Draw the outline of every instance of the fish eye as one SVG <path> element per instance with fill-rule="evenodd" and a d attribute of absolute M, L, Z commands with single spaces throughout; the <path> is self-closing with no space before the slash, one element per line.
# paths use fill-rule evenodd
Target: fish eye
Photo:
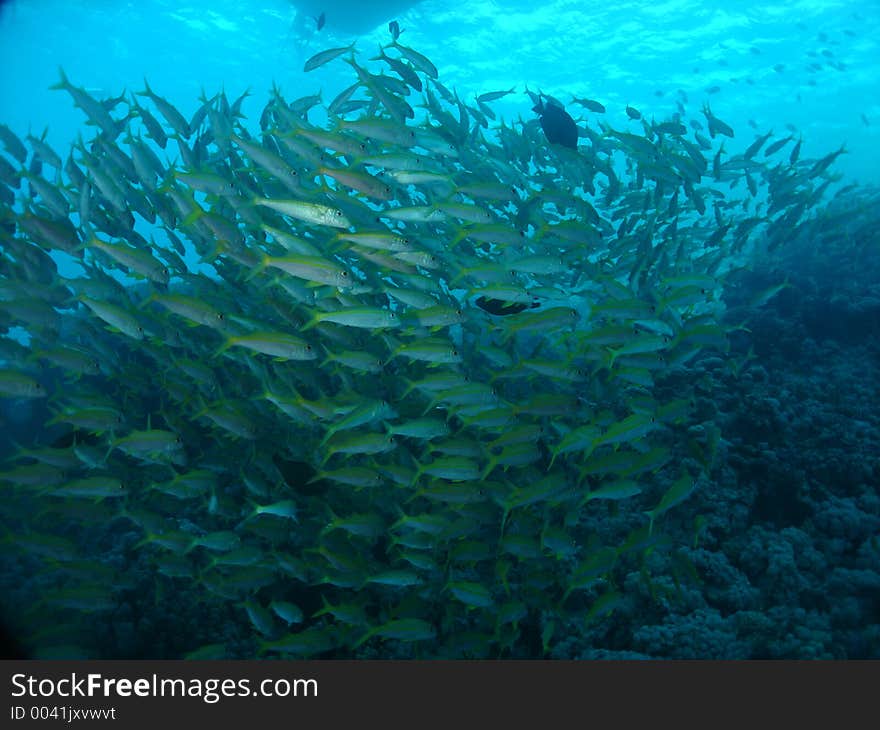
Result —
<path fill-rule="evenodd" d="M 223 321 L 225 320 L 225 315 L 222 313 L 218 313 L 216 316 L 218 320 Z"/>
<path fill-rule="evenodd" d="M 396 314 L 393 312 L 389 312 L 390 318 L 391 319 L 396 319 Z"/>
<path fill-rule="evenodd" d="M 307 344 L 305 350 L 311 352 L 312 350 L 312 349 L 311 345 Z"/>
<path fill-rule="evenodd" d="M 462 311 L 461 309 L 457 309 L 456 308 L 455 313 L 457 316 L 461 316 L 462 315 Z"/>
<path fill-rule="evenodd" d="M 348 272 L 346 271 L 342 271 L 341 274 L 342 277 L 348 277 Z"/>
<path fill-rule="evenodd" d="M 454 356 L 458 356 L 459 353 L 458 352 L 456 349 L 452 349 L 451 354 Z"/>

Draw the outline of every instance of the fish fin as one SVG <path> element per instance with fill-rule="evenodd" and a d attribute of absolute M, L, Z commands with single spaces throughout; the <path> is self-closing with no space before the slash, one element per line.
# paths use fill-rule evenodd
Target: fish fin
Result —
<path fill-rule="evenodd" d="M 63 67 L 59 66 L 59 70 L 60 78 L 59 82 L 54 84 L 49 87 L 50 90 L 65 90 L 71 87 L 71 85 L 63 69 Z"/>

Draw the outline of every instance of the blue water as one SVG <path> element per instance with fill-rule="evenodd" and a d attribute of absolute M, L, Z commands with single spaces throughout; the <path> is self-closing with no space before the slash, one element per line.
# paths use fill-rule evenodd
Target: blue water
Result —
<path fill-rule="evenodd" d="M 568 94 L 597 98 L 609 109 L 608 122 L 615 126 L 623 121 L 626 103 L 659 120 L 675 112 L 676 91 L 686 92 L 693 114 L 707 98 L 718 115 L 743 132 L 738 144 L 750 142 L 749 120 L 762 132 L 772 128 L 782 135 L 789 124 L 806 134 L 805 155 L 819 157 L 846 142 L 851 154 L 840 160 L 839 169 L 852 179 L 877 183 L 877 149 L 880 133 L 880 50 L 877 39 L 880 20 L 873 2 L 626 2 L 608 3 L 423 1 L 396 18 L 405 30 L 401 40 L 433 59 L 444 83 L 464 97 L 512 87 L 539 89 L 567 101 Z M 49 140 L 59 145 L 72 142 L 83 119 L 63 94 L 46 91 L 62 65 L 73 83 L 110 95 L 141 89 L 144 76 L 187 115 L 195 111 L 200 93 L 224 87 L 231 98 L 250 87 L 257 100 L 244 108 L 254 113 L 274 81 L 292 98 L 321 90 L 327 102 L 349 82 L 348 68 L 337 64 L 304 75 L 302 61 L 321 49 L 357 42 L 365 57 L 389 39 L 384 23 L 357 36 L 333 30 L 332 13 L 323 31 L 316 32 L 309 12 L 298 18 L 290 2 L 144 2 L 35 0 L 12 4 L 3 13 L 0 88 L 0 117 L 20 134 L 49 127 Z M 509 119 L 529 115 L 531 105 L 523 94 L 499 102 L 498 111 Z"/>
<path fill-rule="evenodd" d="M 440 582 L 428 602 L 417 589 L 372 589 L 373 603 L 353 589 L 257 590 L 247 598 L 266 607 L 270 600 L 297 600 L 313 615 L 328 595 L 334 603 L 354 603 L 369 616 L 350 638 L 325 650 L 281 650 L 283 656 L 592 658 L 880 658 L 880 326 L 880 196 L 880 16 L 875 2 L 546 2 L 427 0 L 417 3 L 372 3 L 365 18 L 354 3 L 327 3 L 326 26 L 315 28 L 323 2 L 217 0 L 212 2 L 15 0 L 0 7 L 0 120 L 21 137 L 42 135 L 65 158 L 73 142 L 96 133 L 65 91 L 49 90 L 63 68 L 70 80 L 98 99 L 141 91 L 145 80 L 190 119 L 203 97 L 224 89 L 230 101 L 250 90 L 242 108 L 252 135 L 274 84 L 288 101 L 318 93 L 325 105 L 353 81 L 352 68 L 338 60 L 305 74 L 302 64 L 320 50 L 354 44 L 364 65 L 389 38 L 388 20 L 405 29 L 399 40 L 433 60 L 443 84 L 469 103 L 479 94 L 516 88 L 491 106 L 505 123 L 535 119 L 527 89 L 557 97 L 577 119 L 589 117 L 570 100 L 582 96 L 602 102 L 609 128 L 638 131 L 624 112 L 630 104 L 648 120 L 701 119 L 704 102 L 737 132 L 723 143 L 727 156 L 737 155 L 763 132 L 803 139 L 801 158 L 815 160 L 846 146 L 833 165 L 834 184 L 771 256 L 729 262 L 724 322 L 732 344 L 730 353 L 703 353 L 655 389 L 658 402 L 691 397 L 692 417 L 678 434 L 676 459 L 691 466 L 715 448 L 713 465 L 688 500 L 671 512 L 662 540 L 614 574 L 613 584 L 559 602 L 575 558 L 569 555 L 512 558 L 516 597 L 527 605 L 514 638 L 503 644 L 480 624 L 481 608 L 462 610 Z M 53 548 L 31 542 L 19 528 L 15 488 L 7 487 L 2 539 L 22 545 L 0 563 L 0 601 L 10 652 L 34 656 L 181 657 L 206 646 L 204 656 L 256 657 L 260 642 L 285 634 L 278 617 L 269 633 L 244 609 L 245 595 L 226 600 L 187 579 L 157 575 L 155 554 L 137 549 L 143 533 L 124 520 L 96 522 L 87 530 L 59 528 L 60 535 L 77 540 L 89 564 L 47 568 Z M 598 508 L 577 527 L 557 512 L 529 512 L 517 525 L 544 538 L 546 526 L 569 529 L 584 547 L 623 541 L 678 474 L 671 467 L 640 509 Z M 365 628 L 388 620 L 391 604 L 433 623 L 438 640 L 356 642 Z M 46 434 L 31 429 L 39 403 L 2 400 L 3 449 Z M 106 596 L 56 594 L 74 584 L 80 573 L 121 581 L 108 606 Z M 204 518 L 203 531 L 222 529 L 223 504 L 164 518 L 169 525 Z M 502 561 L 479 575 L 499 603 L 508 591 Z M 319 632 L 334 624 L 314 615 L 304 625 Z M 322 507 L 300 495 L 299 510 L 323 514 Z M 136 428 L 148 427 L 141 411 L 127 414 Z M 71 517 L 90 526 L 89 504 Z M 44 592 L 55 596 L 56 610 L 43 604 Z M 771 297 L 760 294 L 785 282 L 787 286 Z M 90 505 L 103 521 L 105 505 Z M 368 510 L 361 494 L 355 512 Z M 478 530 L 467 537 L 490 540 Z"/>

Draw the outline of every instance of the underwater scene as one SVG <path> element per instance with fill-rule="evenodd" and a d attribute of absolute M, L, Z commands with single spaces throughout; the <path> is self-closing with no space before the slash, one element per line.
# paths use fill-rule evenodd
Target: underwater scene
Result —
<path fill-rule="evenodd" d="M 33 658 L 442 659 L 880 659 L 880 15 L 875 1 L 796 0 L 792 2 L 500 0 L 8 0 L 0 4 L 0 611 L 7 655 Z"/>

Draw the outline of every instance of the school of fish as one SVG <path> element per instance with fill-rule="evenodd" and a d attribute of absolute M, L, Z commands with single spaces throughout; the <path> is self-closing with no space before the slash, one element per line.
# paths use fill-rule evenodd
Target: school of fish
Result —
<path fill-rule="evenodd" d="M 367 62 L 353 45 L 320 52 L 305 63 L 306 72 L 332 62 L 350 66 L 353 84 L 325 106 L 319 94 L 287 101 L 275 87 L 257 120 L 241 111 L 246 97 L 206 96 L 190 119 L 151 88 L 98 100 L 62 75 L 57 85 L 89 119 L 82 136 L 63 156 L 33 134 L 22 140 L 0 124 L 0 395 L 7 403 L 26 402 L 45 419 L 0 467 L 7 543 L 43 575 L 22 636 L 27 647 L 68 643 L 72 614 L 83 631 L 147 584 L 147 603 L 194 591 L 203 603 L 229 607 L 249 629 L 252 656 L 356 656 L 368 646 L 378 656 L 467 657 L 541 656 L 570 625 L 585 627 L 609 615 L 623 595 L 622 575 L 640 568 L 651 551 L 668 549 L 678 509 L 696 490 L 708 489 L 720 434 L 696 417 L 698 382 L 688 367 L 709 352 L 737 372 L 750 357 L 734 350 L 723 300 L 728 275 L 783 243 L 822 206 L 840 149 L 820 159 L 800 159 L 801 139 L 763 135 L 734 155 L 734 132 L 707 104 L 699 117 L 652 121 L 628 106 L 626 129 L 611 128 L 599 101 L 575 100 L 587 116 L 574 122 L 555 98 L 529 92 L 541 118 L 500 121 L 490 105 L 515 89 L 463 99 L 442 84 L 432 61 L 395 39 Z M 108 547 L 96 537 L 136 532 L 125 565 L 106 559 Z M 207 658 L 231 655 L 220 640 L 182 647 L 179 655 Z M 555 123 L 563 124 L 564 144 L 553 144 Z M 63 623 L 68 638 L 51 635 Z"/>

